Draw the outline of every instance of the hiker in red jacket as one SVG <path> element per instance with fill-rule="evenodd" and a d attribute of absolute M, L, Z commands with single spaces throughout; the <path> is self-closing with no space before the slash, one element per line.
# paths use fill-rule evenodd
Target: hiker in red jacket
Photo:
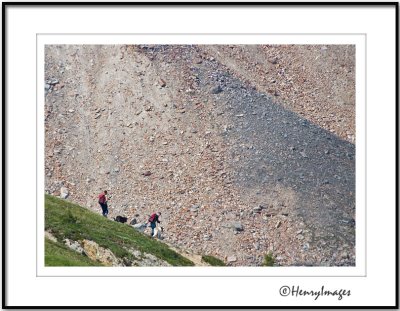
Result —
<path fill-rule="evenodd" d="M 106 198 L 107 192 L 107 190 L 105 190 L 100 194 L 99 194 L 98 198 L 98 202 L 100 205 L 102 209 L 102 213 L 104 217 L 107 217 L 108 213 L 107 196 Z"/>
<path fill-rule="evenodd" d="M 159 218 L 161 214 L 161 212 L 157 212 L 159 213 L 153 213 L 150 217 L 148 221 L 148 224 L 149 222 L 152 230 L 151 232 L 151 236 L 155 235 L 154 234 L 154 230 L 156 227 L 156 223 L 160 223 Z"/>

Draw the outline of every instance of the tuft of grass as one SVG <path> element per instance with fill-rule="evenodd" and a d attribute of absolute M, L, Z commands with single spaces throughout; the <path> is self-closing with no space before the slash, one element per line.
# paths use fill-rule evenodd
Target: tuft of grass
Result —
<path fill-rule="evenodd" d="M 66 238 L 77 241 L 85 239 L 94 241 L 100 246 L 111 250 L 117 257 L 121 258 L 134 259 L 132 254 L 125 249 L 134 248 L 142 252 L 150 253 L 174 266 L 194 266 L 193 262 L 172 250 L 165 244 L 159 241 L 152 239 L 148 236 L 139 232 L 127 224 L 122 224 L 108 219 L 85 208 L 67 201 L 49 195 L 45 195 L 45 229 L 50 231 L 61 241 Z"/>
<path fill-rule="evenodd" d="M 211 265 L 212 266 L 226 266 L 224 262 L 221 260 L 215 257 L 208 255 L 203 255 L 201 260 Z"/>
<path fill-rule="evenodd" d="M 93 261 L 87 257 L 72 250 L 71 250 L 64 245 L 58 242 L 54 242 L 49 240 L 50 239 L 45 239 L 45 266 L 103 266 L 100 262 Z"/>
<path fill-rule="evenodd" d="M 271 252 L 267 253 L 264 257 L 263 267 L 264 266 L 274 266 L 275 262 L 275 258 L 272 253 L 273 252 Z"/>

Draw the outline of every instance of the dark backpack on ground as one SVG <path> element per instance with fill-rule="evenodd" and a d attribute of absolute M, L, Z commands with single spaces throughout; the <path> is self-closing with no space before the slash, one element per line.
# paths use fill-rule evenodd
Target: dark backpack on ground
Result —
<path fill-rule="evenodd" d="M 127 217 L 119 216 L 115 217 L 114 219 L 116 222 L 125 223 L 127 222 Z"/>

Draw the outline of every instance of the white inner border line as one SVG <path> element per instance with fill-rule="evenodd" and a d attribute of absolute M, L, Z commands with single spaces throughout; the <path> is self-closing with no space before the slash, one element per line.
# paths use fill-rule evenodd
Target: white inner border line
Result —
<path fill-rule="evenodd" d="M 308 34 L 302 33 L 37 33 L 37 36 L 48 35 L 48 36 L 61 35 L 71 35 L 78 36 L 85 35 L 96 36 L 103 35 L 101 36 L 108 35 L 116 35 L 127 36 L 132 35 L 136 36 L 159 35 L 171 35 L 178 36 L 195 35 L 216 36 L 214 35 L 221 36 L 261 36 L 266 36 L 277 35 L 282 36 L 289 35 L 287 36 L 304 35 L 317 35 L 324 36 L 329 35 L 342 36 L 349 35 L 353 36 L 358 35 L 362 35 L 366 36 L 366 33 L 306 33 Z"/>

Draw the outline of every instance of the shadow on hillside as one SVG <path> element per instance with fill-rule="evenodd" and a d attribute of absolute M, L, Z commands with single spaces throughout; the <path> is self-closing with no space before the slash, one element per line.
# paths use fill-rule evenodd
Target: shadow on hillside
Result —
<path fill-rule="evenodd" d="M 354 221 L 355 213 L 355 145 L 345 141 L 294 113 L 273 102 L 268 95 L 240 87 L 240 82 L 236 80 L 229 83 L 223 92 L 217 95 L 221 101 L 229 102 L 230 107 L 226 107 L 224 112 L 229 118 L 234 126 L 225 135 L 231 146 L 231 153 L 232 159 L 240 155 L 240 160 L 234 164 L 235 171 L 234 182 L 242 190 L 244 195 L 250 190 L 258 189 L 262 193 L 279 185 L 295 192 L 297 198 L 294 212 L 296 216 L 301 216 L 308 225 L 321 230 L 329 236 L 340 236 L 351 244 L 355 243 Z"/>

